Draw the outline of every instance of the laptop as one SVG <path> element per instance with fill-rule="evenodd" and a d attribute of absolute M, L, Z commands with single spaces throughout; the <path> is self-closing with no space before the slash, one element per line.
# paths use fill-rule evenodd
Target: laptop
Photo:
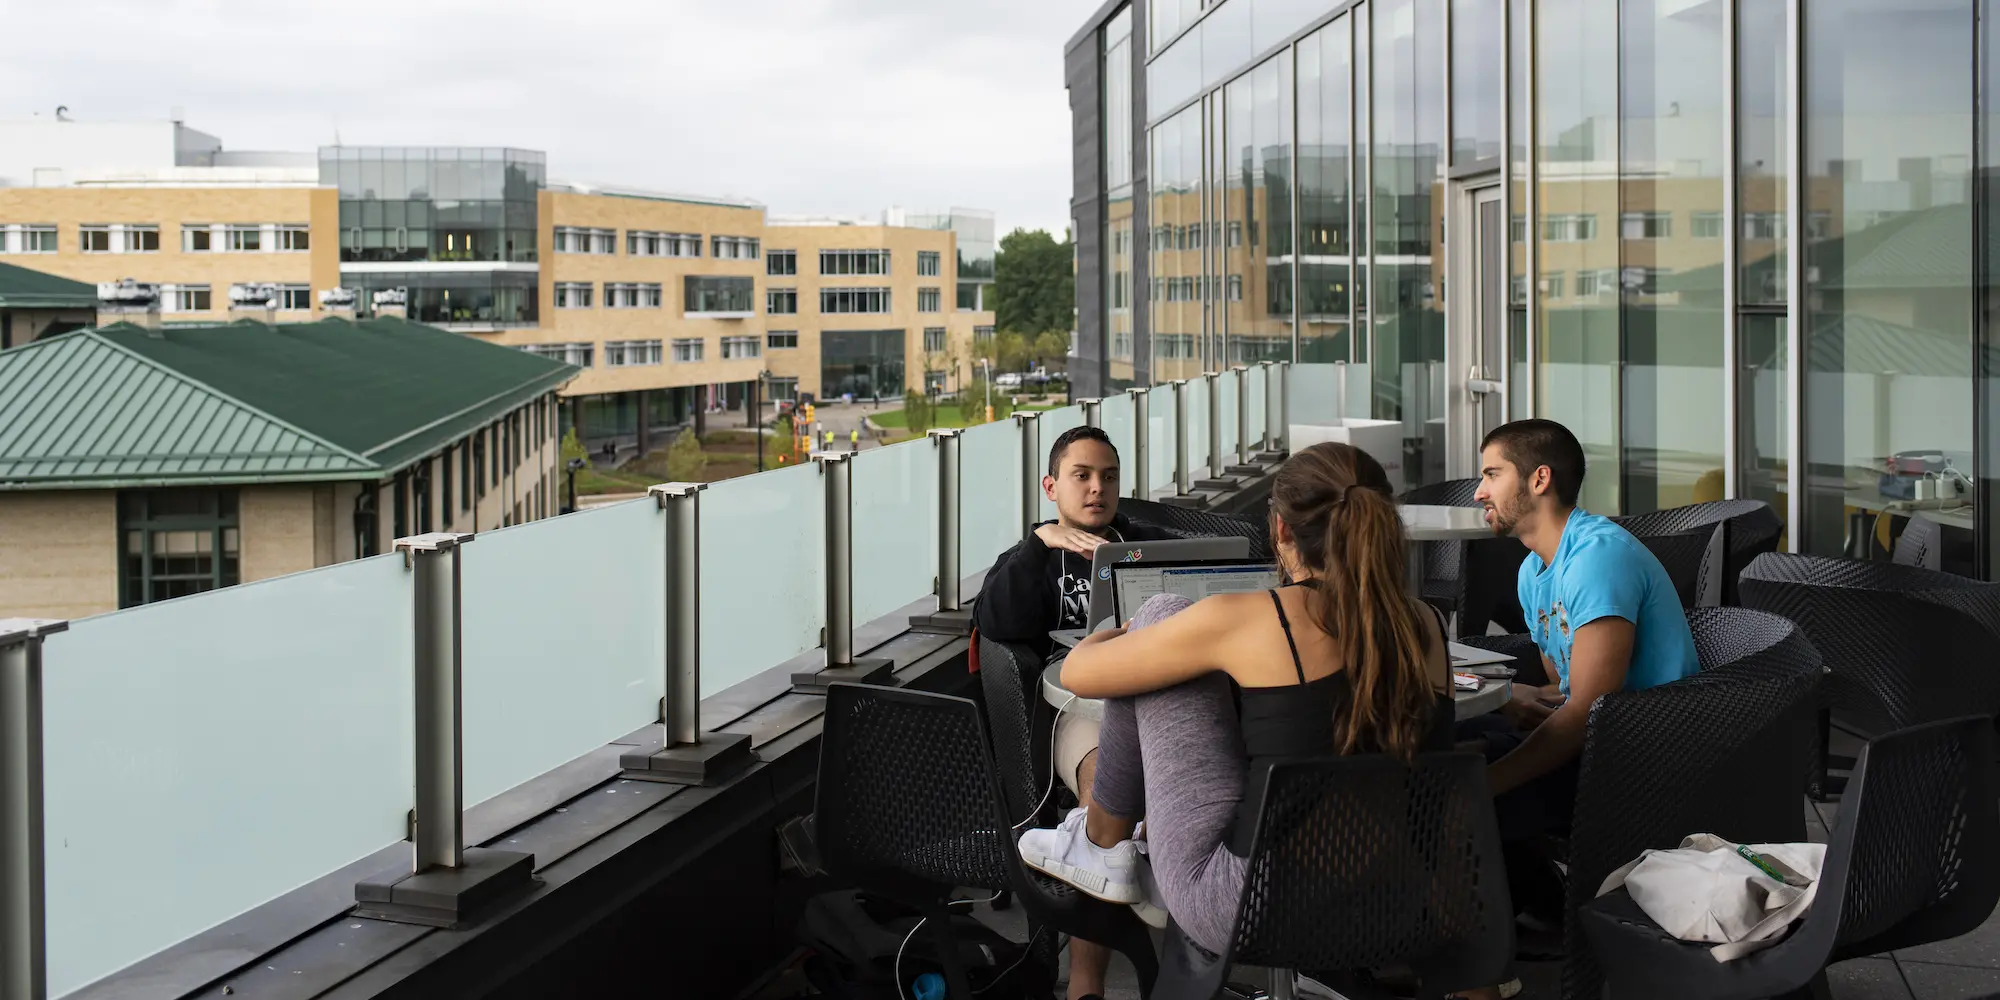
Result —
<path fill-rule="evenodd" d="M 1256 562 L 1239 558 L 1232 560 L 1193 560 L 1170 562 L 1122 564 L 1113 567 L 1114 621 L 1121 623 L 1129 621 L 1149 598 L 1162 593 L 1172 593 L 1195 602 L 1214 594 L 1270 590 L 1279 586 L 1283 581 L 1277 569 L 1268 562 Z"/>
<path fill-rule="evenodd" d="M 1086 621 L 1091 624 L 1087 628 L 1055 630 L 1049 633 L 1056 644 L 1072 648 L 1093 630 L 1110 627 L 1125 620 L 1117 615 L 1111 583 L 1115 566 L 1142 563 L 1202 561 L 1246 561 L 1249 554 L 1249 539 L 1238 536 L 1125 542 L 1107 542 L 1096 549 L 1090 571 L 1090 592 Z"/>

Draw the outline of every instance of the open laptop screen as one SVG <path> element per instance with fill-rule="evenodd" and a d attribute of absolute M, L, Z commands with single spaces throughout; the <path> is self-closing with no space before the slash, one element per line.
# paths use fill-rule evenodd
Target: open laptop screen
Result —
<path fill-rule="evenodd" d="M 1211 594 L 1263 590 L 1277 587 L 1281 581 L 1278 572 L 1268 563 L 1240 562 L 1207 562 L 1182 564 L 1144 563 L 1112 566 L 1117 625 L 1124 625 L 1147 599 L 1159 593 L 1172 593 L 1197 601 Z"/>

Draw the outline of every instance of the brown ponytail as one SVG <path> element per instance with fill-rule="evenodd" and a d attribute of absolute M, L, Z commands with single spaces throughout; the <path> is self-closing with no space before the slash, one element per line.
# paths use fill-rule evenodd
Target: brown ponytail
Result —
<path fill-rule="evenodd" d="M 1307 591 L 1306 600 L 1311 617 L 1343 653 L 1354 699 L 1346 719 L 1335 719 L 1340 753 L 1381 751 L 1406 759 L 1414 756 L 1431 721 L 1436 694 L 1426 668 L 1428 637 L 1405 582 L 1407 541 L 1386 474 L 1377 460 L 1348 444 L 1321 443 L 1292 455 L 1274 477 L 1272 511 L 1291 529 L 1299 559 L 1323 579 L 1320 587 Z"/>

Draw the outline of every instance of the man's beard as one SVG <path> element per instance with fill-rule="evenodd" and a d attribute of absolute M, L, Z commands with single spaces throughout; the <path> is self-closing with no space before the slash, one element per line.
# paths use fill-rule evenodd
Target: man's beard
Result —
<path fill-rule="evenodd" d="M 1521 520 L 1530 512 L 1532 504 L 1528 491 L 1524 487 L 1508 504 L 1494 503 L 1492 529 L 1497 536 L 1513 536 Z"/>

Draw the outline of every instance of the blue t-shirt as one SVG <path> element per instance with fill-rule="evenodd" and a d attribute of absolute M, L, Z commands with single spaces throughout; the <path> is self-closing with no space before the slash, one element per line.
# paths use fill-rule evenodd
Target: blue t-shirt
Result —
<path fill-rule="evenodd" d="M 1522 563 L 1518 575 L 1518 596 L 1532 638 L 1558 671 L 1562 692 L 1569 693 L 1572 639 L 1576 630 L 1601 618 L 1618 616 L 1635 624 L 1634 648 L 1625 683 L 1626 690 L 1642 690 L 1696 674 L 1699 660 L 1675 586 L 1662 566 L 1637 538 L 1607 518 L 1575 509 L 1568 519 L 1553 562 L 1546 566 L 1532 551 Z"/>

